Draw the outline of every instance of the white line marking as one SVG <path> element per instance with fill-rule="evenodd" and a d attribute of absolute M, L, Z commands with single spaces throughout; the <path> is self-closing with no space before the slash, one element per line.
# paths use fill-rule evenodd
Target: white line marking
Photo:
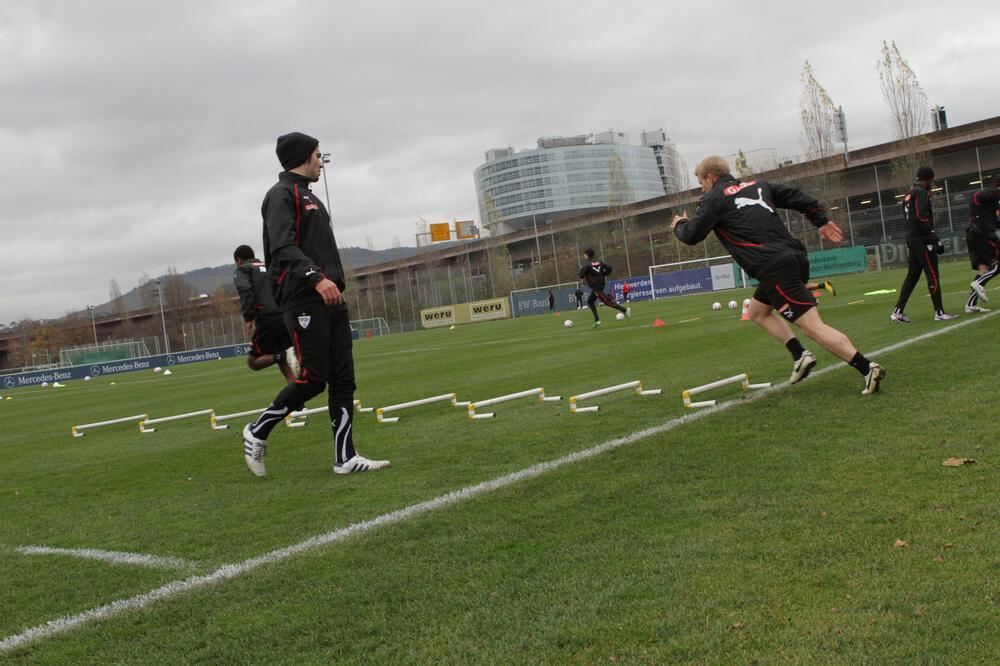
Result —
<path fill-rule="evenodd" d="M 22 546 L 14 548 L 16 552 L 27 555 L 61 555 L 105 561 L 115 564 L 120 564 L 158 568 L 189 568 L 196 566 L 195 562 L 179 558 L 158 556 L 138 553 L 109 551 L 96 549 L 72 549 L 38 546 Z"/>
<path fill-rule="evenodd" d="M 442 508 L 533 478 L 564 466 L 594 457 L 618 448 L 705 418 L 735 406 L 753 402 L 792 386 L 785 382 L 746 396 L 676 418 L 666 422 L 551 461 L 541 463 L 495 479 L 471 486 L 358 523 L 319 535 L 293 545 L 236 563 L 224 565 L 210 573 L 171 582 L 148 592 L 112 602 L 71 616 L 64 616 L 0 640 L 0 653 L 8 652 L 36 641 L 58 635 L 92 622 L 110 618 L 126 612 L 140 609 L 161 600 L 237 577 L 268 564 L 276 563 L 299 554 Z M 944 334 L 1000 314 L 999 310 L 986 315 L 954 324 L 888 346 L 867 355 L 874 357 Z M 843 367 L 846 363 L 837 363 L 811 373 L 812 378 Z"/>

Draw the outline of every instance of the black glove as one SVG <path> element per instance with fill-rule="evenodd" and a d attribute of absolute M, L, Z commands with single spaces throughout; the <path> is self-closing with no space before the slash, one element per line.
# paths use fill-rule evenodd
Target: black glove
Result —
<path fill-rule="evenodd" d="M 945 248 L 943 244 L 939 241 L 938 241 L 935 249 L 937 254 L 942 256 L 945 252 Z"/>

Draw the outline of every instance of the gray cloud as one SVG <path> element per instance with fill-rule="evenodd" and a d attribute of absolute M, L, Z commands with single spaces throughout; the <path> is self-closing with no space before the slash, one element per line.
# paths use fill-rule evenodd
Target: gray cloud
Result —
<path fill-rule="evenodd" d="M 888 125 L 875 68 L 882 40 L 897 40 L 933 104 L 947 104 L 952 125 L 995 115 L 998 100 L 988 78 L 1000 22 L 989 2 L 964 3 L 961 15 L 944 22 L 940 4 L 920 1 L 900 8 L 850 0 L 836 5 L 749 5 L 733 2 L 685 6 L 649 0 L 394 2 L 112 2 L 70 3 L 45 0 L 0 6 L 0 141 L 0 214 L 4 253 L 0 321 L 54 316 L 106 300 L 111 277 L 130 289 L 140 276 L 226 263 L 238 243 L 260 244 L 259 201 L 280 170 L 273 153 L 274 137 L 293 128 L 312 133 L 335 158 L 327 175 L 340 245 L 412 243 L 416 219 L 477 218 L 472 172 L 491 146 L 531 147 L 538 136 L 590 132 L 613 127 L 637 139 L 640 130 L 664 127 L 691 165 L 706 154 L 767 147 L 783 155 L 797 155 L 799 76 L 807 58 L 835 102 L 845 107 L 855 148 L 889 140 Z"/>

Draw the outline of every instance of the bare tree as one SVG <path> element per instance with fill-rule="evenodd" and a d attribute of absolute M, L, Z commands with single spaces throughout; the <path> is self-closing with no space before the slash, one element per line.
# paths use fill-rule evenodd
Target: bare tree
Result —
<path fill-rule="evenodd" d="M 806 60 L 801 77 L 803 88 L 799 103 L 801 124 L 801 143 L 807 159 L 821 159 L 836 154 L 836 109 L 832 99 L 823 87 L 816 79 L 811 64 Z"/>
<path fill-rule="evenodd" d="M 929 106 L 928 99 L 915 74 L 893 40 L 890 45 L 883 41 L 882 54 L 877 66 L 882 92 L 890 112 L 890 126 L 895 140 L 902 141 L 904 145 L 904 156 L 891 162 L 894 185 L 901 187 L 909 183 L 918 165 L 928 163 L 929 156 L 926 152 L 927 139 L 922 136 L 927 130 L 929 122 Z"/>
<path fill-rule="evenodd" d="M 883 96 L 890 110 L 890 125 L 893 132 L 893 138 L 899 140 L 917 136 L 926 132 L 929 120 L 929 108 L 928 99 L 915 74 L 893 40 L 890 45 L 883 41 L 881 56 L 877 66 Z"/>
<path fill-rule="evenodd" d="M 742 180 L 753 179 L 754 173 L 743 150 L 739 148 L 738 153 L 733 165 L 736 172 L 736 176 Z"/>
<path fill-rule="evenodd" d="M 632 275 L 628 244 L 628 236 L 634 227 L 635 217 L 628 212 L 628 205 L 634 201 L 633 191 L 624 170 L 624 163 L 617 154 L 611 157 L 608 162 L 608 211 L 617 221 L 609 224 L 613 231 L 615 226 L 621 230 L 623 246 L 625 253 L 627 274 Z"/>
<path fill-rule="evenodd" d="M 690 177 L 687 164 L 674 143 L 669 137 L 666 137 L 664 150 L 668 171 L 668 178 L 669 184 L 667 189 L 667 193 L 674 193 L 684 191 L 691 189 Z"/>

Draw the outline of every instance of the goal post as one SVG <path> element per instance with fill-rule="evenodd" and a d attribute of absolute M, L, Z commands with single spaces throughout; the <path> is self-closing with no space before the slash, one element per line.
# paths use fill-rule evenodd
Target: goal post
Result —
<path fill-rule="evenodd" d="M 750 279 L 740 266 L 735 263 L 731 254 L 692 260 L 653 265 L 649 267 L 649 273 L 652 299 L 694 293 L 743 288 L 750 286 Z"/>

